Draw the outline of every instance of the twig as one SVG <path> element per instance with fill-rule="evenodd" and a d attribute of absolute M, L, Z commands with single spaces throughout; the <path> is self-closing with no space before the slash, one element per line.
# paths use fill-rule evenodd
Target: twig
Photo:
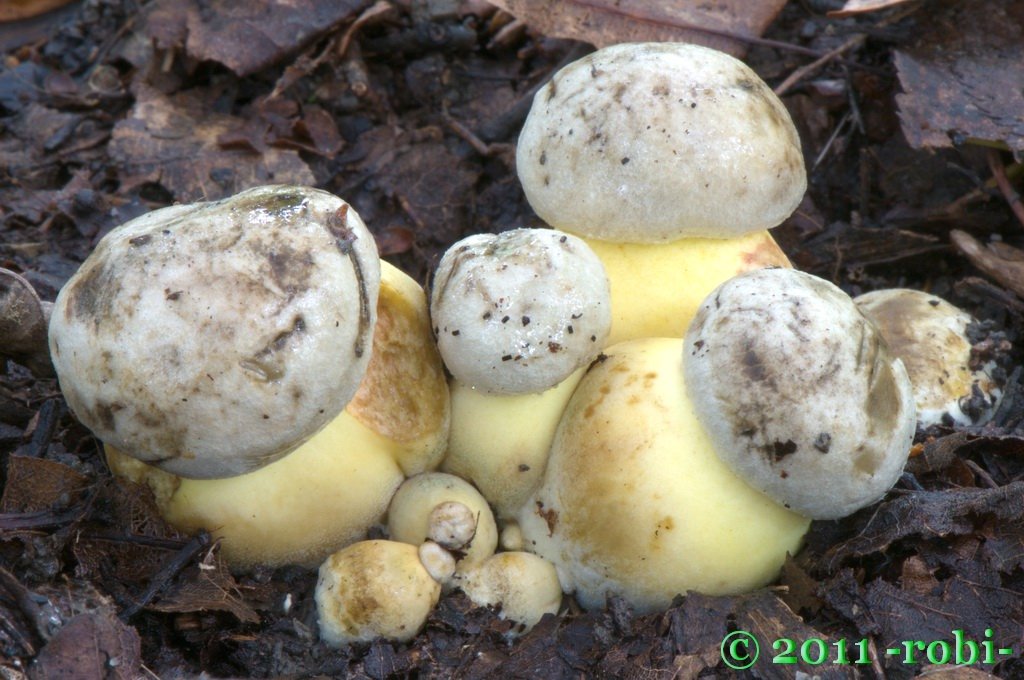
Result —
<path fill-rule="evenodd" d="M 210 535 L 205 532 L 201 532 L 182 547 L 179 551 L 169 558 L 165 564 L 154 576 L 150 584 L 136 602 L 127 607 L 120 613 L 119 618 L 126 623 L 153 600 L 186 565 L 193 560 L 198 553 L 210 545 L 211 541 Z"/>
<path fill-rule="evenodd" d="M 964 231 L 954 229 L 950 233 L 950 238 L 955 247 L 970 260 L 973 265 L 1007 289 L 1024 298 L 1024 252 L 1018 251 L 1007 246 L 997 251 L 991 247 L 986 247 Z"/>
<path fill-rule="evenodd" d="M 988 163 L 996 183 L 999 189 L 1009 204 L 1016 218 L 1024 225 L 1024 204 L 1019 193 L 1015 191 L 1008 178 L 1005 167 L 1001 161 L 998 150 L 994 149 L 990 149 L 988 153 Z"/>
<path fill-rule="evenodd" d="M 838 47 L 833 49 L 811 62 L 793 71 L 784 81 L 774 88 L 775 95 L 781 97 L 797 83 L 809 75 L 818 71 L 825 65 L 840 55 L 858 47 L 866 40 L 866 34 L 856 34 Z"/>
<path fill-rule="evenodd" d="M 998 488 L 999 486 L 987 471 L 980 467 L 975 461 L 967 459 L 964 462 L 982 481 L 988 488 Z"/>

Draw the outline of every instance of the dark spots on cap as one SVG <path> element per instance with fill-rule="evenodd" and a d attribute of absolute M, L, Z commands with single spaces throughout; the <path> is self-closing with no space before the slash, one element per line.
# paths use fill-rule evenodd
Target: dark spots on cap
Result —
<path fill-rule="evenodd" d="M 510 354 L 506 354 L 501 357 L 501 361 L 505 362 L 510 361 L 513 359 L 513 355 Z"/>
<path fill-rule="evenodd" d="M 546 151 L 542 151 L 540 155 L 539 162 L 540 165 L 545 165 L 547 160 L 546 153 Z"/>
<path fill-rule="evenodd" d="M 557 92 L 557 84 L 555 79 L 551 79 L 546 87 L 546 102 L 550 102 L 556 96 Z"/>
<path fill-rule="evenodd" d="M 315 265 L 311 251 L 298 251 L 282 243 L 270 243 L 265 254 L 269 267 L 269 274 L 274 283 L 290 298 L 313 285 L 311 279 Z"/>
<path fill-rule="evenodd" d="M 456 337 L 460 335 L 462 331 L 458 330 L 453 330 L 452 332 L 451 330 L 451 335 Z"/>
<path fill-rule="evenodd" d="M 550 176 L 548 175 L 544 175 L 542 179 L 544 186 L 549 186 L 550 184 Z"/>
<path fill-rule="evenodd" d="M 550 353 L 556 353 L 560 352 L 563 348 L 562 344 L 552 341 L 548 343 L 548 349 Z"/>
<path fill-rule="evenodd" d="M 699 351 L 703 348 L 705 344 L 705 340 L 698 340 L 693 343 L 693 346 L 695 351 Z"/>
<path fill-rule="evenodd" d="M 521 319 L 522 326 L 528 326 L 531 322 L 531 320 L 529 316 L 524 315 Z"/>
<path fill-rule="evenodd" d="M 628 157 L 625 157 L 621 158 L 620 162 L 622 165 L 626 165 L 630 162 L 630 158 Z"/>
<path fill-rule="evenodd" d="M 114 301 L 121 293 L 120 279 L 106 261 L 101 259 L 74 281 L 69 292 L 69 302 L 65 312 L 66 320 L 71 321 L 73 317 L 83 321 L 91 321 L 98 328 L 104 318 L 111 316 L 114 306 Z"/>
<path fill-rule="evenodd" d="M 773 462 L 777 463 L 786 457 L 797 452 L 798 448 L 797 444 L 789 438 L 786 442 L 776 441 L 771 445 L 771 454 Z"/>
<path fill-rule="evenodd" d="M 170 289 L 165 289 L 165 299 L 169 301 L 175 301 L 180 298 L 184 291 L 180 290 L 174 291 L 170 291 Z"/>
<path fill-rule="evenodd" d="M 928 300 L 928 304 L 934 307 L 935 307 L 939 306 L 940 302 L 940 301 L 936 299 Z"/>
<path fill-rule="evenodd" d="M 102 401 L 98 401 L 94 409 L 95 420 L 101 424 L 105 429 L 112 432 L 116 430 L 116 422 L 115 417 L 116 413 L 124 409 L 124 405 L 116 402 L 109 403 Z"/>
<path fill-rule="evenodd" d="M 501 319 L 501 323 L 506 323 L 510 320 L 510 316 L 506 315 Z"/>
<path fill-rule="evenodd" d="M 149 234 L 145 234 L 129 239 L 128 243 L 131 247 L 141 247 L 146 245 L 151 242 L 153 236 Z"/>
<path fill-rule="evenodd" d="M 559 243 L 563 243 L 563 244 L 567 242 L 567 237 L 566 235 L 562 235 L 559 239 Z"/>
<path fill-rule="evenodd" d="M 518 466 L 518 470 L 521 472 L 528 472 L 531 468 L 528 464 L 522 463 L 521 462 Z"/>
<path fill-rule="evenodd" d="M 571 324 L 567 326 L 567 330 L 568 334 L 572 334 L 574 333 L 574 329 L 572 325 Z"/>
<path fill-rule="evenodd" d="M 692 102 L 691 101 L 690 107 L 691 109 L 695 109 L 697 106 L 698 105 L 696 101 Z"/>
<path fill-rule="evenodd" d="M 482 320 L 487 320 L 491 319 L 492 315 L 492 314 L 489 310 L 482 315 Z"/>
<path fill-rule="evenodd" d="M 813 443 L 814 448 L 822 453 L 828 453 L 831 445 L 831 434 L 822 431 L 816 438 Z"/>
<path fill-rule="evenodd" d="M 768 379 L 769 374 L 759 355 L 750 346 L 744 351 L 741 363 L 745 374 L 751 381 L 758 382 L 763 382 Z"/>

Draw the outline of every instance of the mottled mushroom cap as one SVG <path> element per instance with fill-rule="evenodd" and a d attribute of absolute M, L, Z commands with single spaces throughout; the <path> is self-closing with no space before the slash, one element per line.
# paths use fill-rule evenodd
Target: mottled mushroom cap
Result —
<path fill-rule="evenodd" d="M 789 114 L 770 88 L 746 65 L 729 55 L 699 46 L 680 43 L 614 44 L 564 67 L 537 94 L 518 141 L 517 171 L 529 202 L 539 216 L 555 228 L 602 240 L 641 243 L 665 242 L 687 237 L 725 238 L 777 226 L 798 206 L 807 185 L 799 139 Z"/>
<path fill-rule="evenodd" d="M 497 234 L 474 235 L 455 243 L 443 256 L 436 271 L 431 296 L 431 315 L 441 355 L 452 376 L 467 386 L 492 394 L 520 394 L 540 392 L 551 388 L 594 359 L 602 349 L 611 325 L 610 294 L 605 270 L 599 259 L 580 238 L 549 229 L 519 229 Z"/>
<path fill-rule="evenodd" d="M 111 231 L 57 296 L 49 330 L 51 354 L 65 396 L 75 415 L 105 443 L 178 476 L 200 478 L 228 477 L 254 470 L 288 453 L 334 418 L 355 394 L 369 361 L 380 277 L 379 262 L 373 237 L 347 203 L 329 193 L 302 187 L 259 187 L 220 201 L 169 207 L 145 215 Z"/>
<path fill-rule="evenodd" d="M 827 281 L 792 269 L 765 269 L 742 274 L 717 287 L 701 306 L 685 337 L 684 366 L 687 388 L 695 410 L 721 458 L 736 474 L 786 507 L 815 520 L 844 517 L 880 498 L 900 478 L 915 432 L 916 413 L 910 382 L 902 363 L 891 355 L 878 329 L 859 312 L 849 296 Z"/>
<path fill-rule="evenodd" d="M 993 376 L 994 362 L 973 368 L 971 358 L 972 344 L 967 335 L 967 327 L 973 320 L 971 315 L 939 297 L 922 291 L 901 288 L 873 291 L 853 298 L 859 309 L 876 324 L 893 354 L 904 363 L 913 386 L 919 425 L 926 427 L 944 422 L 947 418 L 961 425 L 981 424 L 990 419 L 1001 399 L 1002 391 Z"/>

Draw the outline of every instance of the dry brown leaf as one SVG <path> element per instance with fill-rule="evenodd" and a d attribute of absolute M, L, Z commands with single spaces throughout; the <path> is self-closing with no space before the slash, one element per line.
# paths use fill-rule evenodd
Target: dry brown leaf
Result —
<path fill-rule="evenodd" d="M 34 17 L 71 3 L 76 0 L 4 0 L 0 5 L 0 23 L 23 20 Z"/>
<path fill-rule="evenodd" d="M 143 86 L 138 93 L 136 103 L 130 115 L 115 126 L 109 148 L 112 160 L 122 168 L 122 180 L 127 187 L 149 182 L 158 183 L 170 191 L 176 200 L 183 202 L 221 198 L 253 186 L 273 183 L 310 185 L 316 183 L 312 172 L 295 150 L 269 148 L 261 151 L 222 148 L 218 141 L 229 131 L 242 128 L 245 122 L 238 118 L 214 112 L 213 93 L 199 90 L 186 91 L 169 97 Z"/>
<path fill-rule="evenodd" d="M 759 37 L 785 4 L 785 0 L 765 0 L 757 2 L 746 0 L 717 0 L 713 1 L 685 0 L 655 3 L 644 0 L 562 0 L 556 3 L 545 0 L 491 0 L 494 4 L 524 21 L 534 29 L 546 35 L 583 41 L 601 47 L 622 42 L 677 41 L 696 43 L 738 56 L 746 52 L 748 44 L 741 39 L 734 39 L 728 36 Z"/>
<path fill-rule="evenodd" d="M 162 47 L 184 47 L 188 55 L 199 60 L 212 60 L 223 64 L 240 76 L 252 74 L 277 62 L 354 17 L 368 4 L 368 0 L 340 0 L 333 2 L 316 2 L 312 0 L 255 0 L 244 2 L 221 0 L 202 2 L 195 0 L 158 0 L 147 12 L 146 31 Z"/>
<path fill-rule="evenodd" d="M 848 0 L 843 7 L 839 10 L 828 12 L 828 16 L 836 18 L 878 11 L 905 4 L 913 0 Z"/>
<path fill-rule="evenodd" d="M 949 147 L 965 142 L 1005 145 L 1019 154 L 1024 153 L 1024 44 L 1024 13 L 1019 0 L 970 0 L 953 5 L 927 17 L 918 30 L 921 40 L 911 48 L 893 52 L 903 93 L 896 96 L 902 130 L 913 148 Z"/>

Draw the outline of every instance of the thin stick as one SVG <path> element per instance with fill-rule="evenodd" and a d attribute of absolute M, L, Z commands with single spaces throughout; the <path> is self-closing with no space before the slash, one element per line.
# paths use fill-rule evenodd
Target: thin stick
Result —
<path fill-rule="evenodd" d="M 1006 172 L 1006 168 L 1001 161 L 998 150 L 994 149 L 990 149 L 988 153 L 988 163 L 996 183 L 1001 192 L 1006 199 L 1018 220 L 1024 226 L 1024 204 L 1019 193 L 1011 185 Z"/>

